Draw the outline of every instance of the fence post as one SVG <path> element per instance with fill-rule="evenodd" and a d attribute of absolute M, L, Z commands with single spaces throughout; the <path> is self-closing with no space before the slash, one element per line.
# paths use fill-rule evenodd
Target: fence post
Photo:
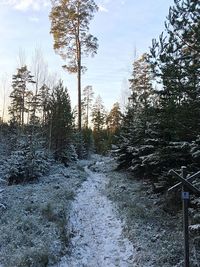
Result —
<path fill-rule="evenodd" d="M 183 184 L 182 189 L 182 194 L 183 212 L 183 222 L 184 240 L 184 265 L 185 267 L 189 267 L 189 226 L 188 215 L 189 197 L 189 193 L 187 188 Z M 184 165 L 181 169 L 182 171 L 182 175 L 183 179 L 186 179 L 187 175 L 186 171 L 187 169 Z"/>

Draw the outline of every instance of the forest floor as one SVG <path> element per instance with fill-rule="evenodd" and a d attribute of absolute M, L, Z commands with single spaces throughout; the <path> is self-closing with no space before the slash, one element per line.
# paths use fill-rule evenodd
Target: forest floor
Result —
<path fill-rule="evenodd" d="M 83 168 L 76 164 L 73 164 L 67 168 L 62 165 L 53 162 L 49 174 L 40 178 L 37 182 L 26 184 L 8 186 L 0 182 L 1 193 L 0 191 L 0 202 L 3 206 L 0 206 L 0 267 L 47 267 L 59 261 L 61 257 L 68 252 L 70 236 L 69 227 L 69 216 L 71 205 L 77 190 L 87 177 Z M 3 172 L 0 171 L 0 178 L 3 178 Z"/>
<path fill-rule="evenodd" d="M 130 175 L 123 172 L 116 172 L 116 163 L 114 159 L 102 157 L 96 157 L 94 161 L 85 168 L 88 178 L 82 185 L 72 205 L 70 220 L 70 231 L 72 234 L 70 255 L 63 258 L 61 262 L 54 267 L 136 267 L 161 267 L 183 266 L 182 259 L 183 255 L 182 251 L 181 226 L 180 214 L 176 215 L 163 211 L 163 203 L 157 195 L 150 195 L 150 187 L 146 182 L 131 179 Z"/>
<path fill-rule="evenodd" d="M 5 208 L 1 207 L 0 212 L 0 261 L 4 267 L 110 267 L 174 267 L 183 266 L 182 239 L 181 229 L 182 225 L 180 212 L 172 213 L 168 204 L 164 196 L 152 194 L 150 185 L 145 181 L 133 179 L 130 174 L 116 171 L 116 163 L 114 158 L 95 156 L 89 161 L 82 161 L 67 168 L 59 164 L 53 165 L 49 175 L 40 179 L 38 183 L 5 187 L 0 199 Z M 197 267 L 199 265 L 190 265 Z"/>

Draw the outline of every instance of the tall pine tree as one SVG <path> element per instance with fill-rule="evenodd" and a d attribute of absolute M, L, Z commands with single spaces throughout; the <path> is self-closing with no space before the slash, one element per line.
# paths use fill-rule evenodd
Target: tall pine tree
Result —
<path fill-rule="evenodd" d="M 70 73 L 77 73 L 78 91 L 78 127 L 80 133 L 81 131 L 81 73 L 84 68 L 82 64 L 82 55 L 94 55 L 97 51 L 98 46 L 96 37 L 89 33 L 89 24 L 94 15 L 98 8 L 93 0 L 68 0 L 64 1 L 60 0 L 52 0 L 52 9 L 50 14 L 51 26 L 51 32 L 54 38 L 54 48 L 56 53 L 60 54 L 63 59 L 68 61 L 64 68 Z"/>

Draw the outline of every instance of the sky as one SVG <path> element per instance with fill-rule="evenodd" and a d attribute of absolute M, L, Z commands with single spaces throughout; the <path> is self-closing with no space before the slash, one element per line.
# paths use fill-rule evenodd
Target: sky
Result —
<path fill-rule="evenodd" d="M 99 7 L 99 11 L 90 24 L 90 32 L 98 38 L 99 48 L 96 57 L 83 59 L 88 69 L 82 78 L 82 87 L 92 85 L 96 96 L 100 94 L 108 111 L 114 103 L 121 100 L 122 91 L 128 88 L 128 80 L 131 76 L 132 64 L 135 57 L 149 51 L 151 44 L 153 38 L 157 38 L 164 29 L 164 22 L 168 14 L 169 8 L 173 4 L 174 0 L 95 0 Z M 50 27 L 49 14 L 51 7 L 51 0 L 0 0 L 0 34 L 1 38 L 0 47 L 0 113 L 2 108 L 3 91 L 5 87 L 7 100 L 11 89 L 10 85 L 12 78 L 12 74 L 16 73 L 16 69 L 18 64 L 19 51 L 23 51 L 26 56 L 26 64 L 29 65 L 33 54 L 36 47 L 40 47 L 43 51 L 44 57 L 47 62 L 51 72 L 57 72 L 59 77 L 63 80 L 69 91 L 73 107 L 77 102 L 76 76 L 67 74 L 62 68 L 65 63 L 61 57 L 54 52 L 53 47 L 53 38 L 50 33 Z"/>

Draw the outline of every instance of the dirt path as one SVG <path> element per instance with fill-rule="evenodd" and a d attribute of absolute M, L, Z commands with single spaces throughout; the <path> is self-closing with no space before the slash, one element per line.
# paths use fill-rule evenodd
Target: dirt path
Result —
<path fill-rule="evenodd" d="M 68 259 L 66 258 L 57 266 L 62 267 L 98 267 L 96 266 L 105 267 L 126 267 L 133 266 L 134 250 L 132 245 L 127 238 L 122 237 L 122 228 L 123 226 L 121 220 L 117 218 L 114 206 L 104 193 L 106 185 L 109 181 L 105 174 L 100 172 L 98 173 L 92 171 L 85 167 L 88 177 L 87 181 L 84 182 L 73 204 L 71 215 L 71 224 L 73 237 L 72 240 L 72 250 L 71 255 Z"/>

